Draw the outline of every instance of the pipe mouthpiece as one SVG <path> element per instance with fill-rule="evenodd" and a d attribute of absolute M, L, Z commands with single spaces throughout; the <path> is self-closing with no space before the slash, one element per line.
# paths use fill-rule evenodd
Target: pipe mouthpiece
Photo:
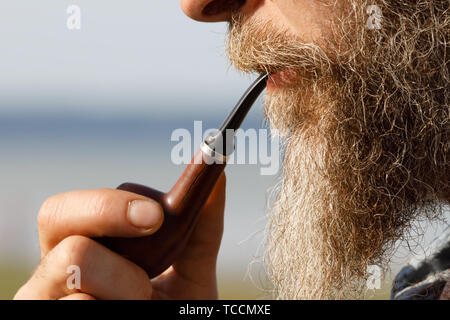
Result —
<path fill-rule="evenodd" d="M 234 152 L 234 139 L 237 129 L 239 129 L 241 125 L 255 101 L 266 87 L 268 78 L 268 74 L 261 74 L 251 85 L 242 96 L 222 125 L 218 133 L 207 138 L 204 143 L 215 153 L 227 157 Z"/>

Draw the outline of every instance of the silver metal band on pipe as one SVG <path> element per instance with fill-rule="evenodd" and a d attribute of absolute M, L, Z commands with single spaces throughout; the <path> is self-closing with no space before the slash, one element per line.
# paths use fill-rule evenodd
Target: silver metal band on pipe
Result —
<path fill-rule="evenodd" d="M 200 147 L 203 153 L 207 155 L 207 156 L 211 158 L 216 162 L 214 163 L 222 164 L 227 163 L 229 156 L 226 156 L 219 153 L 213 150 L 206 142 L 202 142 L 201 146 Z"/>

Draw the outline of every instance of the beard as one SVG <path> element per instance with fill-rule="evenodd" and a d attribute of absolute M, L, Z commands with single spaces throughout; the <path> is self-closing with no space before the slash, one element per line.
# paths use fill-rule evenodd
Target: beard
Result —
<path fill-rule="evenodd" d="M 368 265 L 376 265 L 385 271 L 398 240 L 413 240 L 418 235 L 410 228 L 416 218 L 436 219 L 442 216 L 444 202 L 450 200 L 450 149 L 449 74 L 448 59 L 450 20 L 447 1 L 429 1 L 421 0 L 399 4 L 395 1 L 377 1 L 383 13 L 381 30 L 366 29 L 365 1 L 347 1 L 334 11 L 339 13 L 330 22 L 329 34 L 315 43 L 306 43 L 286 30 L 280 30 L 271 22 L 235 14 L 230 24 L 227 44 L 230 61 L 240 70 L 273 73 L 284 69 L 297 75 L 294 82 L 274 90 L 265 96 L 265 113 L 272 129 L 277 129 L 283 139 L 283 175 L 270 208 L 264 262 L 277 299 L 317 299 L 360 298 L 365 292 Z"/>

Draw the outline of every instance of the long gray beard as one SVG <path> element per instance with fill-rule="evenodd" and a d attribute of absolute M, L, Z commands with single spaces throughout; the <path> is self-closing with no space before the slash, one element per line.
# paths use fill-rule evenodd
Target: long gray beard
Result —
<path fill-rule="evenodd" d="M 243 71 L 276 71 L 280 68 L 298 68 L 301 75 L 298 85 L 291 89 L 278 89 L 266 99 L 266 113 L 272 127 L 279 129 L 285 140 L 283 180 L 271 209 L 265 260 L 276 297 L 283 299 L 316 299 L 353 298 L 362 296 L 369 264 L 385 269 L 397 240 L 407 240 L 418 235 L 410 231 L 412 222 L 418 217 L 433 219 L 442 215 L 442 208 L 437 200 L 450 198 L 450 127 L 448 59 L 444 54 L 449 48 L 448 33 L 450 22 L 447 1 L 408 0 L 402 6 L 395 1 L 380 1 L 384 16 L 382 30 L 365 30 L 366 15 L 362 4 L 357 0 L 353 2 L 358 29 L 347 37 L 353 40 L 345 54 L 332 47 L 326 53 L 316 46 L 303 43 L 286 32 L 280 32 L 273 24 L 262 21 L 234 22 L 230 31 L 229 54 L 234 64 Z M 344 25 L 339 30 L 351 30 L 351 25 Z"/>
<path fill-rule="evenodd" d="M 328 151 L 327 140 L 320 126 L 311 126 L 305 125 L 301 128 L 294 129 L 285 141 L 285 150 L 283 179 L 275 201 L 270 208 L 267 244 L 265 258 L 269 279 L 274 288 L 275 297 L 279 299 L 325 299 L 358 298 L 363 295 L 366 276 L 364 272 L 369 258 L 358 251 L 348 234 L 354 228 L 359 228 L 358 224 L 353 226 L 354 218 L 347 219 L 339 207 L 339 196 L 328 179 L 328 164 L 326 160 Z M 271 103 L 277 104 L 276 96 L 266 99 L 268 116 L 275 120 L 276 116 L 271 113 Z"/>

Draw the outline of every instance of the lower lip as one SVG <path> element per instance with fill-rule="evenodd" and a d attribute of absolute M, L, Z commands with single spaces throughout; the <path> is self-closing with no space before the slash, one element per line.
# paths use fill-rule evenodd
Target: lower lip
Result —
<path fill-rule="evenodd" d="M 291 69 L 284 69 L 280 71 L 270 75 L 267 84 L 267 90 L 269 93 L 277 89 L 290 87 L 294 84 L 297 77 L 297 73 L 295 70 Z"/>

